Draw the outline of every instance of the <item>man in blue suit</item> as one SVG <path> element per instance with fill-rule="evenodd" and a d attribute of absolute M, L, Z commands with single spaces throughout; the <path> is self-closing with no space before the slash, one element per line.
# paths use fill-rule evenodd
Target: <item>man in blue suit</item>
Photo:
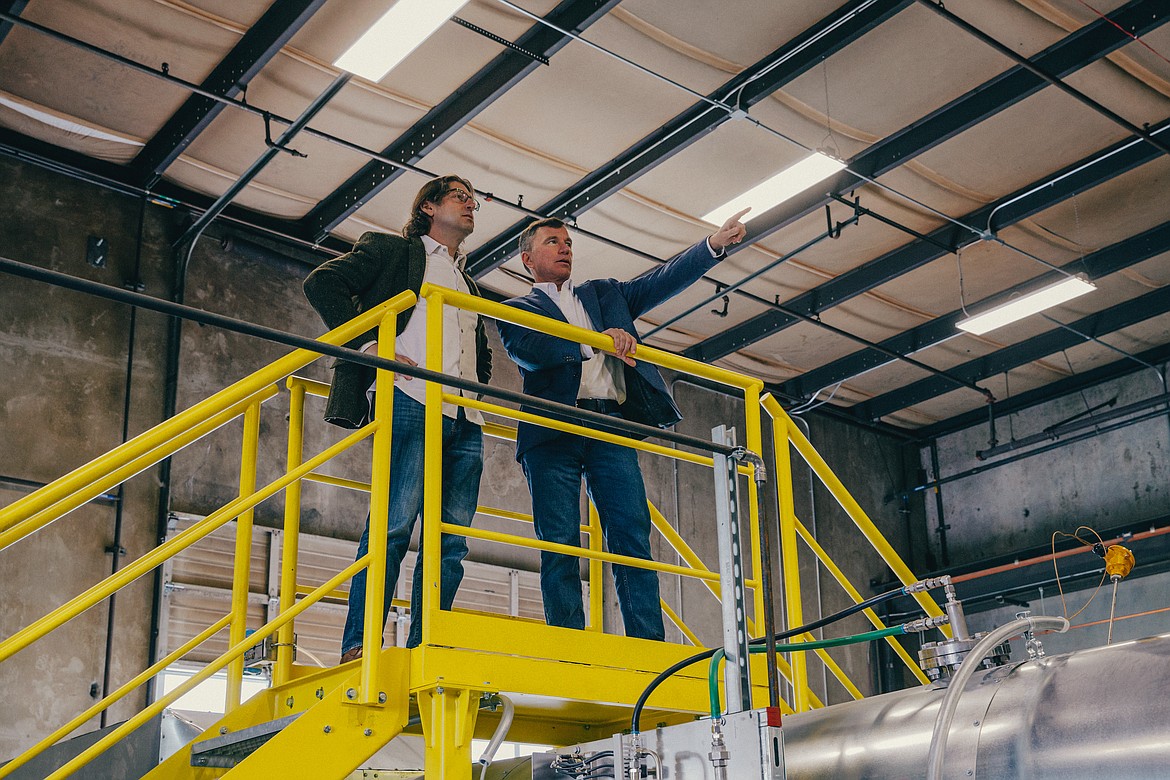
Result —
<path fill-rule="evenodd" d="M 746 209 L 727 220 L 718 231 L 666 263 L 626 282 L 608 278 L 572 284 L 572 239 L 561 219 L 545 219 L 528 224 L 520 238 L 521 260 L 534 278 L 532 293 L 506 301 L 511 306 L 609 335 L 615 341 L 613 354 L 600 354 L 587 346 L 500 321 L 498 326 L 507 353 L 519 365 L 525 394 L 663 428 L 682 419 L 656 366 L 634 360 L 638 341 L 634 320 L 687 288 L 723 258 L 726 247 L 742 240 L 746 231 L 740 220 Z M 612 553 L 648 560 L 652 558 L 649 540 L 651 522 L 636 450 L 527 423 L 518 424 L 517 458 L 524 470 L 531 493 L 536 534 L 543 541 L 580 546 L 579 492 L 582 478 L 599 515 L 606 545 Z M 612 570 L 627 636 L 664 640 L 657 572 L 617 565 Z M 542 552 L 541 586 L 547 624 L 582 629 L 585 622 L 577 557 Z"/>

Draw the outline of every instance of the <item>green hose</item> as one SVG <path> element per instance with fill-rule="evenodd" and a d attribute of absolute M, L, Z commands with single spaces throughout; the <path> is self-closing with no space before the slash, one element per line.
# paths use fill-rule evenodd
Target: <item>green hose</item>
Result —
<path fill-rule="evenodd" d="M 814 650 L 872 641 L 895 635 L 901 635 L 906 633 L 901 625 L 838 638 L 786 644 L 775 645 L 777 652 L 794 652 Z M 718 683 L 718 670 L 720 662 L 724 659 L 724 652 L 721 647 L 712 657 L 709 666 L 709 684 L 711 715 L 713 719 L 719 718 L 721 714 Z M 765 645 L 751 645 L 748 653 L 764 653 L 767 649 Z"/>

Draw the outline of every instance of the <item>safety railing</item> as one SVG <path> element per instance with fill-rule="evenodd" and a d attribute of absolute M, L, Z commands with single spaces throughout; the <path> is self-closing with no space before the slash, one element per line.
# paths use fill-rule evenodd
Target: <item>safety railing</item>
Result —
<path fill-rule="evenodd" d="M 424 550 L 438 549 L 442 534 L 458 534 L 468 538 L 572 555 L 589 560 L 592 579 L 603 560 L 703 581 L 714 593 L 720 575 L 707 569 L 656 510 L 651 510 L 654 526 L 682 558 L 686 566 L 616 556 L 599 550 L 593 542 L 585 548 L 561 545 L 496 532 L 441 523 L 435 495 L 424 501 L 424 526 Z M 503 320 L 605 351 L 613 351 L 612 339 L 604 335 L 510 307 L 441 288 L 424 287 L 421 294 L 428 302 L 428 344 L 441 344 L 442 308 L 446 305 L 473 311 L 486 317 Z M 713 458 L 590 428 L 586 426 L 443 392 L 441 387 L 432 383 L 428 388 L 427 413 L 435 418 L 428 423 L 437 427 L 442 403 L 475 409 L 518 422 L 531 423 L 713 468 Z M 760 380 L 752 378 L 639 344 L 638 359 L 691 376 L 723 384 L 743 392 L 745 416 L 743 422 L 747 449 L 762 452 Z M 466 641 L 474 632 L 460 631 L 458 617 L 437 613 L 438 556 L 423 555 L 424 608 L 423 641 L 445 643 L 462 634 Z M 749 479 L 750 576 L 744 582 L 751 590 L 754 615 L 762 615 L 764 595 L 758 580 L 761 560 L 756 487 Z M 797 675 L 782 657 L 777 663 L 799 694 L 794 700 L 803 707 L 822 705 L 807 685 L 807 675 Z M 861 697 L 858 688 L 823 650 L 818 654 L 832 673 L 853 696 Z M 694 643 L 698 639 L 667 604 L 663 612 Z M 439 474 L 442 464 L 437 451 L 428 451 L 427 474 Z M 431 369 L 442 364 L 438 347 L 427 354 L 427 364 Z M 791 496 L 791 472 L 784 468 L 778 477 Z M 749 629 L 755 635 L 756 625 L 750 622 Z M 439 480 L 432 481 L 436 492 Z M 591 524 L 597 522 L 591 511 Z M 590 592 L 599 595 L 596 587 Z"/>
<path fill-rule="evenodd" d="M 300 613 L 336 590 L 377 555 L 360 559 L 297 602 L 289 604 L 274 621 L 247 635 L 246 618 L 252 514 L 254 507 L 283 490 L 299 490 L 300 480 L 342 452 L 376 432 L 376 422 L 355 431 L 309 460 L 290 465 L 285 475 L 256 490 L 260 406 L 278 392 L 275 382 L 321 357 L 319 352 L 300 348 L 59 479 L 0 510 L 0 549 L 6 548 L 240 416 L 244 418 L 239 497 L 54 610 L 0 642 L 0 664 L 230 522 L 237 519 L 231 611 L 182 646 L 165 656 L 1 768 L 0 778 L 7 777 L 93 716 L 119 701 L 225 627 L 229 632 L 229 648 L 203 669 L 117 727 L 49 776 L 51 780 L 66 777 L 220 670 L 228 668 L 227 711 L 239 705 L 244 653 L 291 624 Z M 388 319 L 391 333 L 397 313 L 415 304 L 415 295 L 406 291 L 320 338 L 322 343 L 340 346 Z M 296 540 L 296 530 L 286 538 Z M 295 582 L 287 592 L 295 594 Z"/>
<path fill-rule="evenodd" d="M 797 451 L 877 553 L 905 586 L 917 581 L 915 576 L 832 470 L 776 400 L 768 393 L 760 401 L 772 422 L 780 515 L 780 539 L 781 561 L 788 623 L 799 625 L 804 623 L 797 539 L 798 534 L 820 562 L 857 605 L 865 600 L 854 585 L 796 516 L 793 492 L 790 447 Z M 794 686 L 794 709 L 799 712 L 809 709 L 807 677 L 807 659 L 800 653 L 795 653 L 792 662 L 793 673 L 798 682 Z M 892 637 L 885 637 L 888 643 L 914 676 L 925 685 L 928 679 L 898 641 Z M 927 615 L 937 616 L 944 613 L 924 591 L 912 594 Z M 887 628 L 871 608 L 862 611 L 877 629 Z M 860 692 L 847 685 L 853 698 L 861 698 Z M 811 641 L 814 637 L 805 633 L 804 638 Z"/>
<path fill-rule="evenodd" d="M 274 683 L 291 679 L 295 618 L 321 599 L 337 595 L 340 586 L 364 568 L 372 583 L 385 579 L 385 546 L 379 545 L 322 585 L 306 592 L 296 581 L 302 480 L 370 492 L 370 539 L 386 536 L 394 373 L 383 366 L 377 369 L 374 420 L 308 459 L 303 452 L 305 395 L 323 395 L 324 385 L 290 375 L 319 357 L 312 349 L 297 350 L 60 479 L 0 510 L 0 549 L 5 548 L 238 417 L 244 418 L 239 497 L 100 583 L 0 643 L 0 663 L 234 519 L 238 523 L 231 612 L 0 769 L 2 779 L 98 712 L 124 697 L 206 639 L 227 628 L 230 648 L 211 664 L 103 738 L 51 777 L 64 777 L 218 671 L 228 668 L 228 709 L 238 706 L 245 651 L 275 635 Z M 438 609 L 439 554 L 441 534 L 458 534 L 469 538 L 577 556 L 590 561 L 590 630 L 601 631 L 601 568 L 604 561 L 702 581 L 717 596 L 718 573 L 710 570 L 654 507 L 651 522 L 682 562 L 678 565 L 605 553 L 595 511 L 581 529 L 589 537 L 588 547 L 555 544 L 517 535 L 442 523 L 440 514 L 441 410 L 444 402 L 475 409 L 517 422 L 528 422 L 711 468 L 712 457 L 446 392 L 440 382 L 427 380 L 423 534 L 423 644 L 475 641 L 478 634 L 459 622 L 484 615 Z M 761 407 L 771 416 L 776 445 L 776 482 L 781 513 L 781 546 L 789 624 L 801 623 L 796 537 L 800 536 L 858 604 L 863 598 L 794 516 L 788 443 L 801 454 L 904 583 L 915 578 L 773 398 L 762 397 L 760 380 L 641 345 L 637 359 L 737 389 L 744 399 L 744 444 L 749 451 L 763 452 Z M 253 507 L 282 491 L 286 494 L 279 616 L 249 635 L 245 625 Z M 614 347 L 609 337 L 451 290 L 424 286 L 428 307 L 426 368 L 439 377 L 443 308 L 450 305 L 608 351 Z M 286 377 L 291 398 L 286 472 L 258 490 L 256 484 L 260 405 L 278 392 L 276 383 Z M 414 294 L 403 293 L 321 337 L 322 344 L 340 345 L 377 326 L 380 357 L 393 357 L 397 314 L 414 304 Z M 381 641 L 382 588 L 372 587 L 367 592 L 365 646 L 357 704 L 378 704 L 376 643 Z M 755 616 L 762 615 L 764 594 L 760 586 L 761 546 L 757 486 L 748 479 L 750 575 L 745 578 Z M 372 436 L 373 445 L 371 482 L 323 473 L 320 468 L 341 452 Z M 822 704 L 808 687 L 805 663 L 798 653 L 790 663 L 778 658 L 778 664 L 793 686 L 795 711 Z M 850 694 L 860 698 L 857 688 L 823 650 L 819 656 Z M 664 603 L 665 616 L 694 644 L 700 641 L 679 615 Z M 482 513 L 529 523 L 531 516 L 482 507 Z M 487 434 L 512 439 L 513 429 L 488 422 Z M 929 614 L 941 612 L 931 600 L 918 596 Z M 922 675 L 897 643 L 893 643 L 909 668 Z M 866 611 L 874 625 L 882 625 L 875 612 Z"/>

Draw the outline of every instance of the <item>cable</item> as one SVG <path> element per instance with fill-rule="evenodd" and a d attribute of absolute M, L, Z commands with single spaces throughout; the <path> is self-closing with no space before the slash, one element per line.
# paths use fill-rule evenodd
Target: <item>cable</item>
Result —
<path fill-rule="evenodd" d="M 1101 549 L 1097 554 L 1104 555 L 1104 542 L 1099 533 L 1089 526 L 1081 525 L 1076 528 L 1072 534 L 1061 531 L 1055 531 L 1052 536 L 1052 560 L 1056 581 L 1060 595 L 1062 607 L 1062 612 L 1068 620 L 1076 619 L 1092 602 L 1103 584 L 1106 574 L 1105 568 L 1102 572 L 1101 579 L 1087 602 L 1072 616 L 1068 616 L 1066 603 L 1057 562 L 1055 545 L 1058 536 L 1074 538 L 1097 553 L 1097 546 L 1090 542 L 1080 537 L 1079 533 L 1082 529 L 1090 531 L 1096 536 Z"/>
<path fill-rule="evenodd" d="M 876 596 L 810 623 L 775 634 L 775 640 L 781 640 L 804 634 L 838 621 L 907 593 L 908 587 L 900 587 Z M 666 669 L 653 679 L 639 697 L 634 707 L 631 717 L 631 732 L 636 735 L 640 733 L 640 717 L 648 698 L 659 685 L 674 674 L 693 664 L 711 658 L 720 648 L 711 648 L 679 661 Z M 762 645 L 766 638 L 759 637 L 749 641 L 749 653 L 753 647 Z"/>
<path fill-rule="evenodd" d="M 900 625 L 843 637 L 788 644 L 777 644 L 775 650 L 782 652 L 801 652 L 873 641 L 896 635 L 905 635 L 906 629 L 905 625 Z M 709 664 L 708 681 L 711 707 L 710 714 L 713 719 L 720 717 L 722 711 L 719 702 L 718 673 L 720 662 L 724 660 L 723 648 L 719 648 L 713 654 Z M 753 646 L 749 648 L 749 653 L 762 653 L 766 648 Z"/>

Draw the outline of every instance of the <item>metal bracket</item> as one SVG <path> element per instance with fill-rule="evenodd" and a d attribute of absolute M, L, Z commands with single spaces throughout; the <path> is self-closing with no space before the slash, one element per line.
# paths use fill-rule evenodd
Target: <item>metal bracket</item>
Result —
<path fill-rule="evenodd" d="M 307 158 L 308 155 L 299 151 L 283 145 L 278 144 L 272 139 L 271 130 L 271 114 L 265 110 L 262 115 L 265 127 L 265 145 L 269 148 L 295 156 L 293 157 Z"/>

